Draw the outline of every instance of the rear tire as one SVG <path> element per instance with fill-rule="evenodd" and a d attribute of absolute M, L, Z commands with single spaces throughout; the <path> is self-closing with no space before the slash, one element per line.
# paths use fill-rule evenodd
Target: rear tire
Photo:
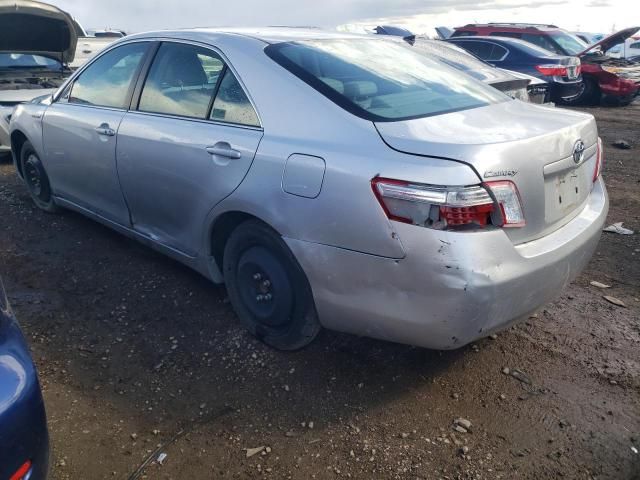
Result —
<path fill-rule="evenodd" d="M 280 235 L 263 223 L 256 220 L 248 220 L 237 227 L 230 236 L 225 246 L 223 261 L 224 277 L 230 300 L 238 316 L 251 333 L 265 343 L 276 349 L 288 351 L 300 349 L 313 341 L 321 329 L 318 319 L 309 282 L 304 272 Z"/>
<path fill-rule="evenodd" d="M 21 169 L 23 178 L 30 194 L 37 207 L 46 212 L 54 213 L 60 210 L 55 203 L 52 193 L 49 180 L 43 165 L 42 164 L 37 153 L 29 141 L 25 141 L 20 154 Z"/>

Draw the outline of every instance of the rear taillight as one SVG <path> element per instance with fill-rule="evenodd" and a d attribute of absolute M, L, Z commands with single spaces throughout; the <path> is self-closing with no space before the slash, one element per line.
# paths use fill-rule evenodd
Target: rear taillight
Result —
<path fill-rule="evenodd" d="M 481 185 L 461 187 L 445 187 L 420 184 L 378 177 L 372 180 L 372 189 L 388 218 L 401 222 L 440 230 L 451 229 L 467 229 L 482 228 L 489 225 L 511 227 L 524 225 L 524 219 L 517 189 L 512 182 L 491 182 Z"/>
<path fill-rule="evenodd" d="M 29 477 L 27 477 L 31 472 L 31 467 L 32 463 L 28 460 L 20 466 L 20 467 L 14 474 L 9 477 L 9 480 L 24 480 Z"/>
<path fill-rule="evenodd" d="M 594 169 L 593 178 L 593 182 L 595 183 L 601 175 L 603 164 L 603 143 L 601 139 L 602 138 L 598 138 L 597 147 L 596 160 L 596 164 Z"/>
<path fill-rule="evenodd" d="M 521 227 L 525 225 L 525 220 L 522 205 L 517 187 L 512 181 L 494 181 L 485 183 L 493 194 L 500 211 L 502 222 L 499 226 L 506 227 Z"/>
<path fill-rule="evenodd" d="M 552 65 L 539 65 L 535 67 L 540 73 L 547 76 L 551 76 L 564 77 L 568 75 L 568 70 L 566 66 L 556 65 L 550 64 Z"/>

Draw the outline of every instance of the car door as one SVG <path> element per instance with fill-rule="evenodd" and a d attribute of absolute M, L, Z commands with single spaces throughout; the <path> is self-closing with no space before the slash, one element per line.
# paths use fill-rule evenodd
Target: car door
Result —
<path fill-rule="evenodd" d="M 117 161 L 121 185 L 130 209 L 134 229 L 155 241 L 191 256 L 196 256 L 200 250 L 204 220 L 213 207 L 232 192 L 242 181 L 250 167 L 263 134 L 257 114 L 237 76 L 218 53 L 210 49 L 185 43 L 163 42 L 157 52 L 140 91 L 137 106 L 125 115 L 118 132 Z"/>
<path fill-rule="evenodd" d="M 130 225 L 128 209 L 119 184 L 116 165 L 116 133 L 129 106 L 133 88 L 145 54 L 149 46 L 148 42 L 136 42 L 120 46 L 107 52 L 88 65 L 65 91 L 61 97 L 46 110 L 43 120 L 43 138 L 46 167 L 55 195 L 72 203 L 88 209 L 112 221 L 125 225 Z"/>

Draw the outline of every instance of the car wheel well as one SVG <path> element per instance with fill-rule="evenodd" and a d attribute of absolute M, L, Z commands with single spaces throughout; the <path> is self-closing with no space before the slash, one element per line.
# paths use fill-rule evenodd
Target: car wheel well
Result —
<path fill-rule="evenodd" d="M 272 227 L 258 217 L 244 212 L 235 211 L 226 212 L 217 218 L 211 230 L 211 254 L 220 272 L 223 272 L 223 259 L 225 247 L 232 232 L 241 224 L 249 220 L 256 220 L 261 222 L 273 229 Z"/>
<path fill-rule="evenodd" d="M 11 133 L 11 147 L 13 154 L 18 160 L 16 163 L 18 171 L 21 177 L 23 174 L 21 164 L 19 160 L 21 151 L 24 144 L 28 139 L 21 131 L 17 130 Z"/>

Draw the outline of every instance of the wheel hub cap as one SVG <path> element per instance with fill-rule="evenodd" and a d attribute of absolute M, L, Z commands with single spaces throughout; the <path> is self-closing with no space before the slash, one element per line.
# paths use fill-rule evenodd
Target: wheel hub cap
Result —
<path fill-rule="evenodd" d="M 288 321 L 293 305 L 292 289 L 287 273 L 278 260 L 269 250 L 263 247 L 257 246 L 246 250 L 241 257 L 238 264 L 238 280 L 241 298 L 245 306 L 260 323 L 273 327 L 281 326 Z"/>

